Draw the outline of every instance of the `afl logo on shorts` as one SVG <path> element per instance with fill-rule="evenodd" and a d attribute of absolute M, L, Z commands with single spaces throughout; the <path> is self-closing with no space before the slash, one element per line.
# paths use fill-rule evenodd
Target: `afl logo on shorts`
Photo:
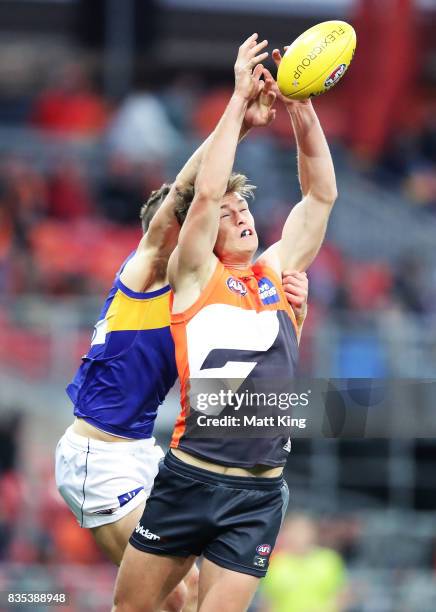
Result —
<path fill-rule="evenodd" d="M 328 88 L 332 87 L 343 75 L 345 72 L 346 68 L 346 64 L 341 64 L 329 75 L 324 84 L 325 87 Z"/>
<path fill-rule="evenodd" d="M 244 283 L 238 279 L 237 279 L 233 277 L 229 277 L 226 282 L 228 288 L 232 291 L 241 295 L 241 296 L 245 296 L 247 293 L 247 289 Z"/>
<path fill-rule="evenodd" d="M 268 544 L 261 544 L 256 547 L 256 553 L 261 556 L 268 556 L 271 552 L 271 546 Z"/>
<path fill-rule="evenodd" d="M 277 290 L 273 284 L 268 278 L 264 277 L 258 281 L 259 291 L 259 296 L 263 304 L 266 305 L 273 304 L 279 302 L 279 298 Z"/>

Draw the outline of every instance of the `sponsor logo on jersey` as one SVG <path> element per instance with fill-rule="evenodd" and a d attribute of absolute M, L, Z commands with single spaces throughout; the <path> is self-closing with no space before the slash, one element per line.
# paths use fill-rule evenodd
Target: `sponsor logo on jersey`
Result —
<path fill-rule="evenodd" d="M 228 277 L 227 281 L 226 282 L 228 288 L 232 291 L 241 295 L 241 296 L 245 296 L 247 293 L 247 289 L 244 283 L 238 279 L 234 277 Z"/>
<path fill-rule="evenodd" d="M 344 64 L 339 65 L 328 77 L 323 85 L 327 88 L 331 87 L 342 77 L 345 72 L 347 66 L 343 63 Z"/>
<path fill-rule="evenodd" d="M 136 527 L 134 532 L 139 534 L 143 537 L 149 540 L 158 541 L 162 538 L 159 536 L 151 532 L 147 529 L 143 529 L 145 528 L 139 524 Z"/>
<path fill-rule="evenodd" d="M 272 282 L 268 278 L 264 277 L 258 281 L 259 291 L 259 296 L 263 304 L 266 305 L 278 303 L 280 299 L 276 288 Z"/>
<path fill-rule="evenodd" d="M 287 441 L 283 447 L 283 451 L 284 450 L 287 452 L 291 452 L 291 441 L 290 436 Z"/>
<path fill-rule="evenodd" d="M 122 494 L 122 495 L 118 496 L 120 507 L 122 507 L 134 498 L 140 491 L 144 489 L 143 485 L 131 491 Z"/>
<path fill-rule="evenodd" d="M 271 545 L 267 544 L 261 544 L 256 547 L 256 552 L 261 556 L 268 556 L 271 552 Z"/>
<path fill-rule="evenodd" d="M 105 343 L 108 323 L 107 319 L 102 319 L 97 322 L 95 326 L 91 341 L 91 347 L 97 345 Z"/>
<path fill-rule="evenodd" d="M 93 512 L 92 513 L 92 514 L 97 515 L 111 515 L 118 509 L 116 508 L 110 508 L 108 509 L 100 510 Z"/>
<path fill-rule="evenodd" d="M 267 566 L 267 559 L 266 557 L 258 556 L 256 555 L 253 560 L 253 565 L 260 568 L 266 568 Z"/>

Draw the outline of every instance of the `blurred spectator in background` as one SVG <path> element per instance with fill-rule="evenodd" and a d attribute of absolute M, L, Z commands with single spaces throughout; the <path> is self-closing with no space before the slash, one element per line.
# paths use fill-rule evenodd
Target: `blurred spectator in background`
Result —
<path fill-rule="evenodd" d="M 2 159 L 0 168 L 0 287 L 11 293 L 22 290 L 30 290 L 35 286 L 34 282 L 36 277 L 31 252 L 30 234 L 46 215 L 47 211 L 47 187 L 44 179 L 38 171 L 27 162 L 12 155 Z"/>
<path fill-rule="evenodd" d="M 140 207 L 146 201 L 153 190 L 159 188 L 164 181 L 163 169 L 160 163 L 154 161 L 153 157 L 144 159 L 141 163 L 133 161 L 121 153 L 116 153 L 110 157 L 107 167 L 107 172 L 101 185 L 99 196 L 102 211 L 107 219 L 115 223 L 138 225 Z"/>
<path fill-rule="evenodd" d="M 428 280 L 425 268 L 424 263 L 420 258 L 412 253 L 405 253 L 398 263 L 394 279 L 394 295 L 403 311 L 423 315 L 430 310 Z"/>
<path fill-rule="evenodd" d="M 3 189 L 3 205 L 13 224 L 15 240 L 18 247 L 28 247 L 27 233 L 47 214 L 47 189 L 44 179 L 32 165 L 17 157 L 12 156 L 3 160 L 0 172 L 0 179 Z"/>
<path fill-rule="evenodd" d="M 100 135 L 107 125 L 108 117 L 108 107 L 102 96 L 95 92 L 91 82 L 83 67 L 77 63 L 70 63 L 59 70 L 55 75 L 53 85 L 42 92 L 36 100 L 31 115 L 31 122 L 40 129 L 52 132 L 58 135 L 82 137 L 95 137 Z"/>
<path fill-rule="evenodd" d="M 15 529 L 19 521 L 19 513 L 23 500 L 23 490 L 24 490 L 22 474 L 17 470 L 18 438 L 20 431 L 20 426 L 21 418 L 19 413 L 11 413 L 9 416 L 5 414 L 0 422 L 0 561 L 9 559 L 9 550 L 13 537 Z"/>
<path fill-rule="evenodd" d="M 164 88 L 159 97 L 173 126 L 184 135 L 192 131 L 193 114 L 198 104 L 198 99 L 203 85 L 200 77 L 193 73 L 183 73 L 178 73 L 165 89 Z"/>
<path fill-rule="evenodd" d="M 319 547 L 317 529 L 315 523 L 305 515 L 292 515 L 283 524 L 276 551 L 271 559 L 267 575 L 261 584 L 261 592 L 267 603 L 267 612 L 339 612 L 346 609 L 349 599 L 346 581 L 345 566 L 339 554 L 331 549 Z"/>
<path fill-rule="evenodd" d="M 51 216 L 59 219 L 68 220 L 83 217 L 92 217 L 95 213 L 95 207 L 92 196 L 89 183 L 83 168 L 83 164 L 77 160 L 65 157 L 58 162 L 50 178 L 48 188 L 48 211 Z"/>
<path fill-rule="evenodd" d="M 148 92 L 130 94 L 122 104 L 109 127 L 108 140 L 111 151 L 122 155 L 133 162 L 164 160 L 168 158 L 182 142 L 182 138 L 170 122 L 167 115 L 157 97 Z"/>

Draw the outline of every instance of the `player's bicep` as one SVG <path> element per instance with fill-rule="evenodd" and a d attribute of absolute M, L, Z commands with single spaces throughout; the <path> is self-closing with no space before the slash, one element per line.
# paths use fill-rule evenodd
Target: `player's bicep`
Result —
<path fill-rule="evenodd" d="M 281 271 L 288 269 L 299 271 L 305 271 L 313 261 L 321 246 L 324 238 L 330 213 L 332 208 L 306 195 L 306 197 L 294 207 L 288 217 L 283 228 L 282 237 L 278 244 L 278 253 Z"/>
<path fill-rule="evenodd" d="M 165 199 L 150 221 L 149 227 L 139 243 L 135 254 L 126 265 L 120 277 L 121 281 L 130 289 L 134 291 L 146 291 L 151 284 L 157 280 L 164 280 L 166 276 L 169 257 L 176 246 L 180 231 L 180 226 L 175 215 L 175 209 L 177 202 L 177 193 L 183 189 L 174 183 Z"/>
<path fill-rule="evenodd" d="M 166 268 L 167 260 L 163 261 L 161 266 L 153 255 L 153 251 L 138 248 L 134 256 L 128 261 L 120 275 L 121 282 L 129 289 L 136 292 L 142 292 L 147 291 L 148 287 L 158 278 L 164 278 L 166 274 Z"/>
<path fill-rule="evenodd" d="M 173 312 L 179 312 L 184 310 L 192 304 L 199 296 L 201 292 L 202 286 L 202 274 L 199 274 L 198 270 L 181 269 L 180 262 L 180 249 L 178 245 L 170 257 L 168 265 L 168 277 L 169 283 L 174 292 Z"/>
<path fill-rule="evenodd" d="M 173 184 L 169 192 L 151 220 L 147 231 L 140 243 L 138 249 L 153 250 L 166 252 L 168 258 L 174 248 L 179 234 L 180 228 L 179 224 L 175 215 L 175 210 L 178 198 L 177 195 L 177 186 Z"/>

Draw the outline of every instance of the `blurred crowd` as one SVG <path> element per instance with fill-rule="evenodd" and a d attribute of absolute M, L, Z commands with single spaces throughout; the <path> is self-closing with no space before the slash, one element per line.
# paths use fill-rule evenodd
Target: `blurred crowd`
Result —
<path fill-rule="evenodd" d="M 80 296 L 104 296 L 116 271 L 140 239 L 139 209 L 152 190 L 173 179 L 188 157 L 214 128 L 231 93 L 231 83 L 212 86 L 200 77 L 189 73 L 176 75 L 164 86 L 133 92 L 117 103 L 103 96 L 84 64 L 75 63 L 56 68 L 51 83 L 30 99 L 12 104 L 0 96 L 0 295 L 0 325 L 4 341 L 0 346 L 0 363 L 32 376 L 45 377 L 50 368 L 51 338 L 15 317 L 19 311 L 9 307 L 16 299 L 27 295 L 67 300 Z M 317 369 L 313 362 L 319 351 L 309 342 L 322 322 L 336 320 L 343 329 L 350 317 L 367 327 L 366 318 L 384 313 L 395 318 L 414 315 L 420 326 L 436 312 L 436 278 L 428 277 L 428 263 L 409 251 L 393 263 L 378 257 L 357 259 L 345 254 L 339 245 L 327 239 L 309 272 L 310 305 L 301 357 L 302 373 L 342 377 L 352 376 L 425 375 L 426 356 L 404 369 L 379 339 L 373 325 L 358 336 L 350 329 L 338 342 L 337 356 L 329 371 Z M 340 88 L 314 102 L 332 150 L 338 172 L 359 175 L 377 182 L 385 189 L 405 196 L 406 208 L 421 204 L 420 215 L 431 215 L 436 205 L 435 169 L 436 163 L 435 122 L 431 98 L 423 100 L 415 123 L 396 135 L 379 159 L 360 158 L 347 131 L 347 97 Z M 295 145 L 286 112 L 279 104 L 277 118 L 268 129 L 256 129 L 239 146 L 235 169 L 245 173 L 258 188 L 252 205 L 262 248 L 277 240 L 290 208 L 301 196 L 297 175 Z M 89 322 L 69 352 L 79 357 L 88 344 Z M 390 327 L 383 322 L 384 334 Z"/>
<path fill-rule="evenodd" d="M 17 105 L 15 114 L 0 100 L 0 127 L 21 128 L 18 133 L 6 132 L 3 138 L 18 139 L 21 147 L 3 146 L 0 158 L 0 290 L 7 295 L 34 293 L 53 295 L 99 294 L 105 290 L 120 263 L 135 246 L 140 236 L 138 212 L 151 190 L 170 180 L 195 148 L 212 130 L 223 109 L 230 92 L 228 86 L 209 88 L 198 78 L 188 74 L 175 77 L 169 86 L 151 91 L 134 92 L 116 105 L 101 95 L 81 65 L 74 64 L 57 71 L 51 85 L 25 104 Z M 327 243 L 311 270 L 312 301 L 321 308 L 360 310 L 382 308 L 394 300 L 406 310 L 419 313 L 432 310 L 432 301 L 423 289 L 419 261 L 407 260 L 414 273 L 406 278 L 401 273 L 404 262 L 399 262 L 398 270 L 383 263 L 366 264 L 346 258 L 334 244 Z M 286 115 L 281 111 L 270 129 L 257 131 L 242 143 L 236 164 L 258 187 L 254 208 L 262 247 L 277 239 L 290 205 L 300 199 L 295 167 L 295 149 Z M 436 206 L 436 140 L 435 117 L 430 104 L 424 104 L 418 129 L 397 135 L 371 172 L 372 177 L 388 187 L 401 187 L 411 200 L 430 210 Z M 347 139 L 336 96 L 331 92 L 317 107 L 328 139 L 334 149 L 346 147 Z M 29 144 L 36 136 L 39 142 L 36 149 Z M 3 122 L 7 114 L 8 126 Z"/>
<path fill-rule="evenodd" d="M 71 567 L 75 571 L 92 566 L 93 583 L 88 586 L 97 602 L 99 592 L 109 599 L 116 570 L 99 552 L 88 530 L 81 529 L 76 520 L 57 492 L 53 475 L 51 457 L 37 448 L 24 448 L 20 443 L 23 424 L 19 416 L 2 417 L 0 424 L 0 493 L 2 501 L 0 508 L 0 582 L 5 590 L 15 584 L 25 591 L 25 584 L 30 588 L 37 568 L 43 569 L 43 583 L 38 585 L 38 591 L 46 584 L 48 590 L 62 589 L 75 599 L 78 590 L 86 590 L 86 570 L 78 581 Z M 288 518 L 272 564 L 272 572 L 262 591 L 257 609 L 277 611 L 307 612 L 314 604 L 318 604 L 317 610 L 327 612 L 330 608 L 318 606 L 326 602 L 347 597 L 345 563 L 355 561 L 360 531 L 359 520 L 345 516 L 332 518 L 328 517 L 315 521 L 303 514 Z M 298 580 L 294 586 L 294 608 L 282 597 L 283 587 L 291 595 L 288 572 L 293 563 L 305 564 L 306 584 L 301 585 Z M 25 472 L 17 468 L 24 458 L 28 467 Z M 65 609 L 82 609 L 77 603 Z M 342 606 L 332 607 L 331 611 L 343 609 Z M 275 605 L 278 597 L 281 606 Z M 312 584 L 307 582 L 312 576 Z"/>
<path fill-rule="evenodd" d="M 187 158 L 214 128 L 231 93 L 231 84 L 188 72 L 175 74 L 167 81 L 133 91 L 120 101 L 106 97 L 87 63 L 55 63 L 48 83 L 33 95 L 10 99 L 2 89 L 0 95 L 0 366 L 31 379 L 50 380 L 56 358 L 77 362 L 90 341 L 89 316 L 83 329 L 77 321 L 73 339 L 60 327 L 23 326 L 24 318 L 38 320 L 38 313 L 29 308 L 20 321 L 20 299 L 32 296 L 60 304 L 78 297 L 103 297 L 123 259 L 136 247 L 141 234 L 138 211 L 152 190 L 173 179 Z M 330 377 L 434 376 L 435 353 L 432 341 L 436 311 L 436 274 L 429 279 L 429 262 L 409 250 L 397 260 L 352 258 L 328 238 L 310 269 L 310 307 L 301 349 L 302 373 L 321 372 L 313 363 L 322 360 Z M 296 515 L 288 517 L 254 609 L 258 612 L 328 612 L 373 610 L 403 612 L 414 610 L 428 587 L 415 576 L 417 568 L 430 574 L 433 587 L 436 581 L 436 537 L 432 540 L 416 513 L 412 522 L 397 523 L 383 511 L 372 521 L 370 514 Z M 45 448 L 24 444 L 20 416 L 0 420 L 0 588 L 64 590 L 73 594 L 80 588 L 83 600 L 61 610 L 108 610 L 116 571 L 101 555 L 88 532 L 80 528 L 55 489 L 51 456 Z M 361 116 L 370 119 L 386 90 L 361 115 L 350 100 L 365 105 L 372 87 L 380 87 L 385 47 L 392 51 L 389 36 L 368 37 L 364 53 L 357 53 L 351 72 L 338 88 L 314 102 L 339 170 L 366 179 L 391 194 L 423 220 L 436 218 L 436 98 L 430 84 L 420 90 L 414 55 L 410 53 L 408 67 L 397 47 L 388 57 L 398 58 L 399 90 L 412 95 L 386 98 L 387 113 L 402 115 L 399 129 L 392 130 L 376 155 L 356 146 L 355 133 L 372 132 Z M 277 240 L 291 205 L 300 198 L 295 159 L 295 146 L 286 114 L 280 107 L 272 127 L 252 133 L 239 146 L 236 167 L 257 186 L 253 209 L 262 248 Z M 324 321 L 330 333 L 337 320 L 339 331 L 330 360 L 312 340 Z M 376 1 L 361 3 L 362 11 L 386 13 L 391 33 L 395 17 Z M 349 577 L 360 569 L 375 570 L 365 584 Z M 395 605 L 385 601 L 388 588 L 400 594 Z M 409 352 L 396 338 L 400 334 L 410 334 Z M 360 23 L 359 50 L 364 48 L 365 30 Z M 63 352 L 52 349 L 59 334 Z M 59 372 L 63 385 L 72 373 Z M 395 71 L 389 62 L 384 77 Z M 380 599 L 371 599 L 374 590 L 379 589 Z M 429 337 L 429 351 L 421 349 Z M 53 311 L 44 307 L 46 319 Z M 402 33 L 398 40 L 412 40 Z M 91 607 L 89 592 L 97 603 Z M 381 326 L 373 324 L 379 315 Z"/>
<path fill-rule="evenodd" d="M 425 521 L 422 515 L 414 514 L 414 530 L 408 530 L 411 515 L 388 514 L 386 509 L 375 511 L 321 513 L 311 514 L 306 510 L 301 511 L 294 499 L 292 511 L 285 519 L 266 579 L 262 580 L 250 612 L 365 612 L 370 609 L 391 612 L 430 611 L 436 588 L 436 545 L 434 522 L 430 513 Z M 66 611 L 86 610 L 100 612 L 109 608 L 116 570 L 99 552 L 88 530 L 82 529 L 57 492 L 53 475 L 51 454 L 34 444 L 24 444 L 26 423 L 14 410 L 9 417 L 4 415 L 0 421 L 0 582 L 3 591 L 47 591 L 68 593 L 69 604 L 53 608 Z M 47 608 L 34 606 L 36 612 Z"/>
<path fill-rule="evenodd" d="M 51 456 L 34 445 L 30 447 L 21 443 L 24 423 L 18 413 L 11 412 L 11 416 L 3 416 L 0 421 L 0 546 L 0 583 L 3 589 L 13 590 L 13 584 L 23 590 L 30 589 L 36 568 L 44 569 L 43 582 L 38 584 L 38 590 L 46 586 L 47 590 L 62 590 L 75 599 L 78 590 L 86 590 L 86 570 L 78 579 L 74 572 L 80 571 L 80 567 L 92 567 L 93 583 L 88 585 L 92 591 L 94 600 L 98 601 L 98 593 L 104 594 L 108 600 L 105 606 L 94 609 L 107 609 L 116 571 L 100 552 L 88 530 L 81 529 L 76 520 L 59 495 L 54 480 Z M 322 579 L 328 590 L 328 596 L 343 586 L 345 579 L 345 569 L 339 553 L 332 551 L 336 548 L 349 558 L 359 536 L 359 527 L 356 521 L 346 517 L 332 521 L 319 522 L 320 532 L 318 536 L 318 526 L 308 518 L 300 516 L 290 520 L 280 546 L 282 555 L 288 552 L 319 564 L 318 543 L 328 547 L 329 553 L 322 552 L 321 564 L 327 563 L 327 575 Z M 270 588 L 276 592 L 280 585 L 268 586 L 263 597 L 268 601 Z M 62 609 L 78 610 L 82 608 L 77 604 Z M 23 461 L 27 466 L 26 471 L 19 468 Z M 323 593 L 319 591 L 317 597 L 322 597 Z"/>
<path fill-rule="evenodd" d="M 7 300 L 0 304 L 0 320 L 5 333 L 0 348 L 0 363 L 15 366 L 29 375 L 45 376 L 50 352 L 49 338 L 37 331 L 24 328 L 7 304 L 19 296 L 61 297 L 65 300 L 79 296 L 104 296 L 116 271 L 140 239 L 139 209 L 152 190 L 173 179 L 188 157 L 214 128 L 231 93 L 231 84 L 207 84 L 200 76 L 181 73 L 164 86 L 132 92 L 117 103 L 102 96 L 84 64 L 72 62 L 54 70 L 52 82 L 31 98 L 14 106 L 0 97 L 0 229 L 0 292 Z M 305 337 L 314 337 L 320 323 L 336 319 L 342 326 L 352 313 L 353 320 L 365 321 L 368 316 L 386 313 L 395 317 L 413 315 L 423 323 L 436 312 L 436 278 L 428 275 L 429 262 L 407 250 L 396 261 L 351 257 L 338 244 L 327 239 L 309 272 L 310 304 Z M 353 119 L 347 118 L 347 98 L 339 89 L 314 102 L 332 150 L 338 172 L 346 159 L 346 172 L 360 174 L 388 190 L 404 194 L 409 207 L 419 204 L 419 215 L 431 214 L 436 207 L 436 161 L 435 122 L 431 96 L 424 98 L 412 126 L 397 134 L 380 159 L 362 159 L 353 149 L 348 127 Z M 301 196 L 296 171 L 295 146 L 287 115 L 279 104 L 277 118 L 268 129 L 256 129 L 239 146 L 235 169 L 244 172 L 257 187 L 253 208 L 261 249 L 277 240 L 288 212 Z M 390 370 L 383 363 L 392 359 L 374 337 L 354 336 L 350 333 L 340 344 L 337 367 L 321 375 L 342 376 L 384 376 Z M 312 373 L 315 350 L 308 339 L 302 347 L 302 373 Z M 79 358 L 88 343 L 88 327 L 73 350 Z M 422 373 L 422 365 L 416 364 L 416 370 Z"/>

